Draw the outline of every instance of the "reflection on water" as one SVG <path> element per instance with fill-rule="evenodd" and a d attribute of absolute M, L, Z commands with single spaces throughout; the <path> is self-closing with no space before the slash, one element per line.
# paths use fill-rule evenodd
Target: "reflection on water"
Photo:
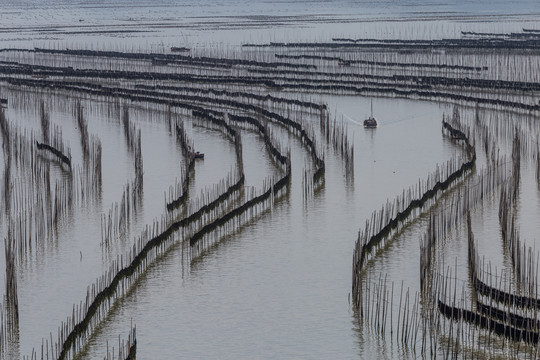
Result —
<path fill-rule="evenodd" d="M 285 357 L 356 357 L 355 336 L 350 327 L 351 310 L 348 295 L 350 288 L 350 256 L 358 228 L 371 211 L 389 197 L 397 195 L 405 182 L 413 183 L 438 163 L 452 156 L 456 149 L 440 135 L 440 122 L 424 117 L 407 127 L 418 130 L 405 137 L 401 136 L 407 121 L 385 125 L 372 134 L 360 127 L 348 129 L 354 133 L 356 170 L 354 187 L 346 186 L 342 162 L 333 155 L 327 157 L 327 168 L 324 187 L 309 202 L 309 206 L 303 206 L 300 170 L 294 171 L 290 194 L 276 204 L 271 212 L 262 215 L 259 220 L 244 227 L 235 235 L 223 239 L 201 257 L 190 261 L 180 245 L 152 269 L 134 292 L 112 316 L 94 340 L 96 355 L 103 351 L 102 345 L 111 333 L 123 333 L 131 317 L 138 326 L 138 355 L 147 358 L 158 352 L 166 358 L 177 356 L 178 350 L 170 343 L 180 343 L 181 355 L 187 358 L 200 357 L 246 358 L 256 354 L 263 358 L 276 356 Z M 442 109 L 427 103 L 413 106 L 407 101 L 397 101 L 399 107 L 420 113 L 431 112 L 434 119 L 440 118 Z M 304 163 L 305 150 L 294 138 L 291 144 L 294 170 Z M 244 154 L 261 154 L 260 144 L 244 142 Z M 261 161 L 255 158 L 246 162 L 246 168 L 257 164 Z M 405 271 L 412 276 L 418 272 L 414 269 Z M 392 111 L 387 106 L 381 117 Z M 422 140 L 426 135 L 430 140 L 425 145 Z M 413 243 L 417 244 L 416 236 L 412 235 Z"/>
<path fill-rule="evenodd" d="M 364 325 L 350 303 L 352 250 L 359 230 L 373 211 L 434 170 L 437 165 L 462 153 L 462 148 L 441 134 L 441 114 L 452 112 L 452 105 L 402 99 L 328 94 L 311 96 L 311 101 L 327 103 L 333 120 L 346 124 L 349 137 L 354 141 L 354 178 L 346 178 L 345 165 L 339 155 L 321 141 L 326 163 L 325 184 L 306 199 L 302 185 L 303 169 L 309 166 L 309 154 L 299 139 L 275 125 L 270 125 L 285 148 L 291 148 L 293 176 L 289 191 L 267 210 L 193 259 L 188 244 L 177 244 L 146 271 L 127 296 L 119 300 L 84 350 L 86 358 L 100 358 L 118 335 L 125 337 L 132 322 L 137 326 L 138 358 L 367 358 L 409 358 L 416 354 Z M 183 10 L 190 9 L 189 16 L 208 15 L 199 4 L 165 4 L 156 8 L 142 2 L 136 7 L 118 6 L 120 12 L 104 11 L 102 6 L 86 7 L 84 14 L 64 3 L 17 12 L 18 7 L 9 7 L 16 32 L 6 31 L 1 36 L 6 44 L 28 47 L 45 43 L 82 47 L 99 41 L 101 46 L 150 49 L 169 48 L 169 44 L 190 43 L 202 52 L 238 51 L 240 42 L 311 40 L 336 35 L 410 38 L 421 32 L 433 36 L 458 34 L 463 29 L 501 29 L 499 23 L 463 22 L 445 16 L 451 12 L 485 15 L 507 5 L 497 1 L 488 11 L 481 2 L 457 8 L 437 1 L 433 10 L 412 2 L 363 3 L 354 14 L 346 13 L 348 3 L 336 2 L 321 4 L 318 13 L 333 8 L 332 16 L 279 20 L 280 27 L 268 29 L 280 15 L 306 15 L 306 3 L 264 4 L 252 14 L 267 13 L 275 19 L 254 19 L 244 3 L 206 5 L 214 9 L 208 18 L 184 18 Z M 151 109 L 128 103 L 136 128 L 141 129 L 144 169 L 143 205 L 129 224 L 129 232 L 109 247 L 101 245 L 101 218 L 121 197 L 124 185 L 134 177 L 133 158 L 125 146 L 118 104 L 106 104 L 82 98 L 90 133 L 99 136 L 103 147 L 103 187 L 99 201 L 75 208 L 73 215 L 59 225 L 58 238 L 31 253 L 18 268 L 21 354 L 29 355 L 86 295 L 86 287 L 108 268 L 112 259 L 125 253 L 141 230 L 164 212 L 164 194 L 183 169 L 183 154 L 166 123 L 166 109 Z M 418 240 L 428 224 L 426 213 L 405 226 L 368 265 L 368 271 L 417 292 L 419 285 Z M 46 97 L 52 123 L 61 125 L 64 138 L 68 139 L 74 161 L 82 159 L 72 96 L 21 93 L 4 86 L 0 91 L 11 99 L 6 115 L 17 120 L 19 127 L 39 131 L 39 100 Z M 210 129 L 181 114 L 196 150 L 205 154 L 205 160 L 196 163 L 190 191 L 194 198 L 225 177 L 235 165 L 235 145 L 220 130 Z M 512 269 L 509 258 L 499 239 L 498 194 L 485 199 L 472 215 L 478 250 L 498 269 Z M 254 130 L 242 129 L 246 188 L 260 188 L 267 177 L 281 174 L 266 150 L 263 139 Z M 534 166 L 530 160 L 524 161 L 517 213 L 525 243 L 534 246 L 540 205 Z M 440 261 L 457 268 L 456 277 L 464 283 L 468 280 L 466 226 L 461 223 L 440 247 Z M 74 34 L 87 24 L 115 26 L 125 29 L 141 28 L 152 33 Z M 369 113 L 371 101 L 380 126 L 375 130 L 364 129 L 360 124 Z M 506 31 L 519 31 L 530 17 L 519 16 L 506 23 Z M 529 116 L 513 114 L 511 120 L 526 128 Z M 51 21 L 59 30 L 45 35 L 40 28 Z M 216 19 L 215 15 L 236 15 L 239 9 L 243 18 Z M 410 21 L 395 23 L 391 18 L 404 13 Z M 534 5 L 525 1 L 517 13 L 525 13 Z M 465 108 L 461 116 L 473 119 L 474 109 Z M 512 145 L 501 135 L 499 145 L 506 150 Z M 494 111 L 485 111 L 486 118 L 500 120 Z M 486 156 L 479 155 L 479 169 L 486 164 Z M 36 25 L 31 30 L 22 25 L 30 20 Z M 4 169 L 4 157 L 2 152 L 0 166 Z M 439 11 L 446 15 L 436 20 Z M 0 235 L 8 235 L 3 226 Z M 46 14 L 57 13 L 51 20 Z M 384 16 L 385 21 L 371 22 Z"/>
<path fill-rule="evenodd" d="M 289 194 L 277 202 L 272 210 L 221 241 L 199 258 L 190 260 L 182 245 L 177 246 L 149 270 L 130 295 L 121 301 L 90 344 L 88 356 L 93 358 L 105 352 L 104 347 L 113 334 L 123 334 L 132 320 L 137 325 L 139 357 L 146 358 L 158 353 L 165 358 L 172 358 L 180 351 L 187 357 L 211 357 L 217 354 L 230 358 L 247 357 L 252 353 L 268 358 L 280 353 L 283 357 L 319 356 L 324 359 L 337 354 L 352 358 L 356 353 L 355 336 L 350 327 L 350 257 L 358 228 L 370 212 L 389 197 L 397 195 L 406 183 L 413 183 L 440 162 L 452 156 L 456 149 L 441 136 L 439 120 L 443 110 L 437 105 L 401 100 L 375 99 L 381 105 L 378 113 L 382 126 L 374 132 L 355 125 L 347 125 L 355 144 L 355 181 L 347 184 L 342 161 L 328 149 L 325 185 L 304 207 L 301 180 L 303 167 L 306 161 L 306 148 L 294 137 L 280 139 L 291 148 L 294 171 Z M 36 260 L 25 262 L 19 277 L 21 348 L 23 354 L 29 353 L 43 335 L 56 327 L 71 306 L 82 298 L 86 287 L 108 266 L 108 261 L 123 252 L 140 229 L 163 211 L 163 192 L 179 174 L 182 161 L 179 148 L 169 133 L 165 122 L 148 116 L 146 110 L 133 111 L 131 117 L 142 131 L 145 171 L 143 207 L 125 239 L 106 250 L 100 246 L 100 214 L 119 199 L 123 184 L 133 176 L 133 165 L 122 139 L 123 135 L 118 119 L 105 117 L 89 102 L 84 105 L 88 112 L 89 132 L 100 136 L 105 154 L 115 154 L 103 158 L 104 187 L 101 201 L 87 208 L 78 209 L 62 228 L 55 246 L 35 255 Z M 192 186 L 194 194 L 224 177 L 234 164 L 234 146 L 221 132 L 193 125 L 190 130 L 196 148 L 206 155 L 204 161 L 197 164 Z M 263 140 L 251 130 L 243 130 L 246 185 L 260 187 L 263 180 L 277 171 L 265 150 Z M 66 137 L 77 139 L 74 119 L 69 106 L 59 106 L 55 96 L 50 104 L 52 121 L 62 125 Z M 363 98 L 327 96 L 320 99 L 344 113 L 361 113 L 369 101 Z M 12 106 L 6 115 L 25 121 L 28 127 L 36 126 L 30 108 Z M 415 113 L 433 116 L 396 122 L 385 122 L 405 110 L 413 118 Z M 72 139 L 73 158 L 81 157 Z M 229 350 L 226 355 L 220 352 L 226 343 Z M 39 309 L 34 305 L 38 293 L 40 300 Z"/>

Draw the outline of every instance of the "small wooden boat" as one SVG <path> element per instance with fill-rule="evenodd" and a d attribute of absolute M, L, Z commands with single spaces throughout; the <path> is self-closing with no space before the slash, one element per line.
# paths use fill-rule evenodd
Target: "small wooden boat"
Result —
<path fill-rule="evenodd" d="M 197 151 L 197 152 L 194 153 L 194 158 L 197 159 L 204 159 L 204 153 L 201 153 Z"/>
<path fill-rule="evenodd" d="M 364 120 L 363 125 L 366 128 L 374 128 L 378 127 L 378 124 L 375 118 L 371 116 L 368 119 Z"/>
<path fill-rule="evenodd" d="M 373 115 L 373 105 L 371 100 L 371 114 L 368 118 L 364 120 L 363 125 L 366 128 L 374 128 L 378 127 L 378 125 L 377 121 Z"/>

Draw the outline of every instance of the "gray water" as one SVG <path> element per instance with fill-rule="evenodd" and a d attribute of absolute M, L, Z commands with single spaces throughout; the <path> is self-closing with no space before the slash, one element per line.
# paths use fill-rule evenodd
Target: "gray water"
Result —
<path fill-rule="evenodd" d="M 452 112 L 452 105 L 400 99 L 329 95 L 309 95 L 312 100 L 327 103 L 332 117 L 345 123 L 355 147 L 354 180 L 346 179 L 344 163 L 330 147 L 325 148 L 326 173 L 323 186 L 308 198 L 303 197 L 302 172 L 309 158 L 306 149 L 295 136 L 280 136 L 281 143 L 291 148 L 293 176 L 289 192 L 269 210 L 192 260 L 185 245 L 178 244 L 152 265 L 128 295 L 119 300 L 90 341 L 83 357 L 92 359 L 105 357 L 106 348 L 116 346 L 118 334 L 125 339 L 131 323 L 137 326 L 137 355 L 139 359 L 248 358 L 391 358 L 412 356 L 359 324 L 350 303 L 352 252 L 358 231 L 372 212 L 430 173 L 438 165 L 462 153 L 462 149 L 441 134 L 441 114 Z M 491 31 L 518 31 L 523 27 L 533 27 L 538 16 L 535 2 L 522 1 L 510 14 L 495 21 L 485 21 L 492 14 L 507 14 L 508 4 L 499 1 L 487 9 L 486 4 L 429 4 L 405 2 L 322 3 L 308 9 L 305 3 L 287 2 L 262 3 L 254 9 L 241 2 L 151 6 L 143 2 L 133 8 L 119 1 L 105 12 L 101 3 L 81 9 L 65 3 L 1 4 L 6 10 L 1 19 L 6 31 L 0 35 L 7 47 L 55 46 L 160 50 L 169 46 L 189 44 L 203 52 L 239 51 L 239 42 L 319 40 L 341 35 L 415 38 L 459 34 L 460 30 Z M 103 192 L 99 202 L 77 208 L 62 226 L 57 240 L 19 265 L 20 355 L 29 355 L 71 313 L 72 306 L 85 298 L 86 287 L 107 269 L 111 259 L 124 252 L 144 227 L 165 212 L 164 192 L 179 176 L 183 161 L 180 149 L 169 132 L 164 111 L 156 112 L 130 106 L 132 118 L 141 130 L 145 173 L 143 205 L 131 225 L 129 234 L 106 249 L 100 243 L 100 218 L 122 195 L 122 186 L 133 178 L 133 161 L 125 145 L 119 114 L 110 115 L 91 101 L 83 101 L 91 135 L 98 135 L 103 145 Z M 204 161 L 197 163 L 191 191 L 194 196 L 226 176 L 235 166 L 234 145 L 221 132 L 193 124 L 184 117 L 196 149 L 206 154 Z M 420 218 L 393 240 L 387 251 L 368 266 L 372 274 L 388 274 L 390 279 L 418 289 L 418 238 L 425 228 L 425 218 Z M 265 178 L 280 173 L 266 152 L 263 141 L 254 131 L 242 130 L 246 186 L 261 188 Z M 479 250 L 501 267 L 510 267 L 499 242 L 493 247 L 490 239 L 498 239 L 497 197 L 473 215 Z M 534 245 L 534 239 L 540 204 L 532 166 L 525 165 L 519 216 L 523 216 L 523 236 Z M 54 96 L 47 99 L 52 123 L 62 125 L 64 139 L 68 139 L 75 163 L 81 156 L 72 99 Z M 136 27 L 151 32 L 127 34 L 46 34 L 41 31 L 51 25 L 62 30 L 114 25 L 119 22 L 128 29 Z M 37 100 L 8 107 L 7 116 L 22 128 L 38 128 Z M 444 258 L 466 268 L 466 239 L 462 227 L 444 250 Z M 369 113 L 371 100 L 380 125 L 376 130 L 367 130 L 358 125 Z M 3 87 L 0 92 L 12 100 L 23 95 Z M 249 18 L 258 14 L 268 15 L 272 20 Z M 288 16 L 302 16 L 306 23 Z"/>

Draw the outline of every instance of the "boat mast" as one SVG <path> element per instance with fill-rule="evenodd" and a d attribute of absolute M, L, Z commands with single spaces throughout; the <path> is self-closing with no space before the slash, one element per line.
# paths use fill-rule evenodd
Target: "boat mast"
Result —
<path fill-rule="evenodd" d="M 373 103 L 371 98 L 371 113 L 370 117 L 373 118 Z"/>

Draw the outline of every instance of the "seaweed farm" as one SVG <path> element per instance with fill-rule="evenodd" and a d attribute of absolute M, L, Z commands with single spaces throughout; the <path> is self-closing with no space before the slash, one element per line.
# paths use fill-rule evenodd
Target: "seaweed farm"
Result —
<path fill-rule="evenodd" d="M 308 3 L 261 4 L 253 9 L 242 3 L 211 5 L 137 2 L 133 8 L 122 3 L 85 5 L 81 9 L 55 1 L 47 5 L 4 5 L 8 16 L 0 28 L 0 234 L 5 250 L 0 262 L 3 296 L 0 305 L 0 359 L 243 359 L 252 358 L 369 359 L 446 358 L 465 359 L 537 359 L 540 336 L 539 242 L 540 196 L 540 28 L 534 2 L 523 0 L 513 7 L 495 1 L 492 9 L 435 1 L 425 5 L 366 2 L 352 6 L 339 2 L 304 8 Z M 367 117 L 376 119 L 376 127 L 362 126 Z"/>

